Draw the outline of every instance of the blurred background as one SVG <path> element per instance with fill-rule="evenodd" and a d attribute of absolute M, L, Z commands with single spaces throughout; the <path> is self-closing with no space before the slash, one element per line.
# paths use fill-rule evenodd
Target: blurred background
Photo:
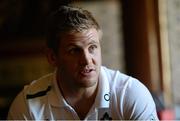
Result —
<path fill-rule="evenodd" d="M 58 8 L 59 5 L 73 4 L 77 6 L 82 7 L 92 12 L 98 21 L 103 30 L 102 52 L 103 60 L 103 65 L 107 66 L 113 69 L 117 69 L 122 72 L 137 78 L 146 85 L 152 94 L 156 104 L 159 118 L 165 120 L 180 119 L 180 80 L 179 82 L 180 76 L 180 27 L 180 0 L 71 0 L 0 0 L 0 119 L 6 119 L 7 114 L 9 107 L 13 100 L 20 90 L 22 90 L 24 85 L 54 70 L 49 65 L 44 54 L 46 19 L 50 12 Z"/>

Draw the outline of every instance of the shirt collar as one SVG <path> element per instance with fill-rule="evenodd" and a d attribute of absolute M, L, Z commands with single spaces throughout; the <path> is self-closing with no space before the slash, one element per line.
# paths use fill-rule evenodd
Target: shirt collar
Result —
<path fill-rule="evenodd" d="M 110 95 L 110 90 L 109 83 L 107 78 L 106 73 L 102 67 L 101 68 L 100 75 L 99 79 L 98 90 L 94 105 L 97 108 L 107 108 L 109 107 Z M 52 86 L 52 90 L 48 93 L 50 93 L 48 98 L 49 102 L 52 106 L 59 107 L 65 107 L 69 106 L 62 95 L 59 89 L 56 78 L 56 72 L 52 75 L 54 76 L 52 82 L 53 82 Z"/>
<path fill-rule="evenodd" d="M 52 90 L 51 90 L 48 98 L 49 102 L 52 106 L 59 107 L 65 107 L 69 105 L 67 104 L 59 89 L 56 77 L 56 72 L 57 74 L 56 70 L 53 75 L 52 86 Z"/>
<path fill-rule="evenodd" d="M 98 91 L 95 101 L 94 105 L 95 105 L 96 108 L 107 108 L 109 107 L 110 95 L 110 89 L 109 82 L 107 78 L 106 73 L 103 68 L 104 67 L 101 67 L 100 76 L 99 78 Z"/>

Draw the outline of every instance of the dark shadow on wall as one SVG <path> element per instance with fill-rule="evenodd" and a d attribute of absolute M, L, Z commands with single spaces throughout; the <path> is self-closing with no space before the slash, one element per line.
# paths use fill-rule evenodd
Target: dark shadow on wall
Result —
<path fill-rule="evenodd" d="M 65 5 L 71 3 L 71 0 L 1 0 L 0 3 L 0 43 L 1 41 L 0 48 L 0 61 L 0 120 L 2 120 L 6 119 L 10 104 L 12 103 L 12 101 L 15 97 L 19 91 L 23 89 L 23 87 L 24 83 L 22 79 L 22 84 L 16 84 L 16 82 L 12 82 L 17 79 L 8 80 L 12 78 L 13 78 L 10 74 L 10 73 L 4 73 L 9 68 L 3 66 L 4 62 L 8 61 L 7 64 L 8 65 L 9 60 L 17 59 L 20 57 L 24 57 L 24 55 L 28 56 L 29 55 L 33 57 L 35 57 L 33 55 L 40 50 L 39 47 L 42 43 L 41 41 L 37 42 L 38 39 L 31 39 L 32 38 L 43 38 L 45 34 L 45 30 L 46 20 L 50 12 L 56 9 L 61 5 Z M 40 43 L 33 47 L 35 49 L 29 50 L 28 48 L 24 47 L 24 51 L 23 49 L 17 47 L 23 46 L 25 46 L 21 43 L 28 43 Z M 10 72 L 13 72 L 13 70 L 10 70 Z M 12 63 L 16 63 L 14 62 L 12 61 Z M 19 50 L 16 49 L 18 48 Z"/>

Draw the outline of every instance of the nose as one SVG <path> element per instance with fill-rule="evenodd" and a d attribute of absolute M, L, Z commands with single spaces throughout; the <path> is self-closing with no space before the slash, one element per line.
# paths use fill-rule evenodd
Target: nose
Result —
<path fill-rule="evenodd" d="M 81 65 L 84 65 L 82 66 L 87 65 L 88 65 L 92 62 L 92 58 L 90 53 L 88 51 L 84 50 L 81 55 L 80 61 Z"/>

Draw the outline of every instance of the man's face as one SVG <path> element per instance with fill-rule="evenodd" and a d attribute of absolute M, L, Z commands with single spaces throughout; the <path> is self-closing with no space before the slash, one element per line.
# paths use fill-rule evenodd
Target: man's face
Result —
<path fill-rule="evenodd" d="M 95 29 L 89 29 L 82 32 L 73 33 L 67 34 L 65 34 L 61 40 L 59 47 L 57 58 L 58 76 L 58 78 L 68 85 L 79 87 L 90 87 L 96 84 L 98 80 L 100 71 L 101 61 L 101 50 L 100 43 L 99 38 L 100 40 L 100 35 L 98 31 Z"/>

